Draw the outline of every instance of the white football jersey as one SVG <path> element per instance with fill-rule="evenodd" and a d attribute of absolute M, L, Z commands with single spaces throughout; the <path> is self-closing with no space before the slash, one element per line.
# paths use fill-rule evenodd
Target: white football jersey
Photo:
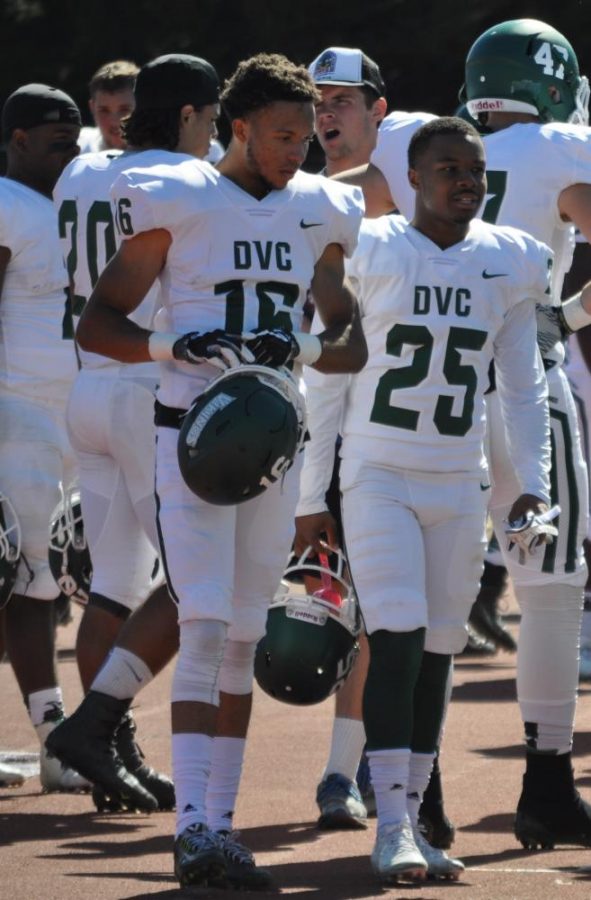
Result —
<path fill-rule="evenodd" d="M 78 144 L 80 148 L 80 154 L 93 153 L 100 152 L 108 149 L 105 145 L 99 128 L 95 126 L 82 126 L 78 139 Z"/>
<path fill-rule="evenodd" d="M 316 264 L 329 243 L 339 243 L 349 256 L 355 248 L 364 208 L 361 190 L 342 185 L 321 176 L 298 172 L 283 190 L 273 191 L 259 201 L 206 163 L 194 160 L 172 166 L 166 161 L 149 169 L 132 169 L 119 176 L 112 190 L 116 218 L 124 239 L 153 228 L 166 228 L 173 238 L 161 277 L 162 299 L 171 329 L 177 333 L 222 329 L 233 335 L 259 328 L 300 329 L 303 306 Z M 162 364 L 159 398 L 164 405 L 187 408 L 217 371 L 210 364 L 196 365 L 173 363 Z"/>
<path fill-rule="evenodd" d="M 398 215 L 363 222 L 358 249 L 347 268 L 358 297 L 370 357 L 364 369 L 351 378 L 343 428 L 342 457 L 370 460 L 377 464 L 426 472 L 477 472 L 486 468 L 483 446 L 485 427 L 484 393 L 488 386 L 489 365 L 495 356 L 499 385 L 512 415 L 508 426 L 520 481 L 534 494 L 541 489 L 539 465 L 532 463 L 532 445 L 545 447 L 547 422 L 545 410 L 546 381 L 535 342 L 534 301 L 547 302 L 551 251 L 544 245 L 516 229 L 495 227 L 474 219 L 465 240 L 443 250 Z"/>
<path fill-rule="evenodd" d="M 522 229 L 548 245 L 555 254 L 552 281 L 552 295 L 555 303 L 559 302 L 565 273 L 570 269 L 574 248 L 574 225 L 561 220 L 558 208 L 559 196 L 565 188 L 578 183 L 591 183 L 591 130 L 580 126 L 560 123 L 536 124 L 519 123 L 484 137 L 487 165 L 488 190 L 481 216 L 487 221 Z"/>
<path fill-rule="evenodd" d="M 409 220 L 413 218 L 415 205 L 415 193 L 408 180 L 408 146 L 413 135 L 421 126 L 437 117 L 431 113 L 394 111 L 382 121 L 378 133 L 377 144 L 371 156 L 371 162 L 379 169 L 387 180 L 391 195 L 400 214 Z"/>
<path fill-rule="evenodd" d="M 0 245 L 8 248 L 11 253 L 2 288 L 0 304 L 0 389 L 59 404 L 64 402 L 77 369 L 67 291 L 68 279 L 60 247 L 56 212 L 51 199 L 17 181 L 0 177 Z"/>
<path fill-rule="evenodd" d="M 63 253 L 73 289 L 73 313 L 75 325 L 101 273 L 121 242 L 120 234 L 114 224 L 111 204 L 110 189 L 117 175 L 134 164 L 140 164 L 147 168 L 153 163 L 161 161 L 165 150 L 148 150 L 135 152 L 106 151 L 78 156 L 67 166 L 57 182 L 53 196 L 57 210 Z M 140 327 L 151 329 L 159 301 L 159 286 L 155 285 L 130 317 Z M 104 368 L 122 370 L 122 364 L 114 360 L 79 348 L 80 361 L 84 368 Z M 133 367 L 133 376 L 156 374 L 158 365 L 148 364 Z M 188 155 L 168 153 L 171 165 L 192 158 Z"/>

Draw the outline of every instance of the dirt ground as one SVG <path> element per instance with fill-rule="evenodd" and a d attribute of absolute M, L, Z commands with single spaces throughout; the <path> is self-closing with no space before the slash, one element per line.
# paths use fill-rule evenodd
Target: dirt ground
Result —
<path fill-rule="evenodd" d="M 512 835 L 512 820 L 520 789 L 523 755 L 520 720 L 515 697 L 515 656 L 504 653 L 478 661 L 465 656 L 456 662 L 453 694 L 442 752 L 446 810 L 458 828 L 453 853 L 466 863 L 466 872 L 458 884 L 432 882 L 416 887 L 381 888 L 370 870 L 369 858 L 374 838 L 374 819 L 366 831 L 321 833 L 316 828 L 315 790 L 327 755 L 333 707 L 332 698 L 317 707 L 297 708 L 280 704 L 257 690 L 242 787 L 235 820 L 245 843 L 255 851 L 259 863 L 271 868 L 279 894 L 318 900 L 395 897 L 399 900 L 589 900 L 591 896 L 591 849 L 568 847 L 546 852 L 526 853 Z M 180 891 L 172 873 L 173 812 L 148 815 L 98 815 L 87 795 L 41 794 L 38 777 L 33 773 L 20 788 L 0 788 L 0 898 L 8 900 L 72 900 L 84 897 L 103 900 L 137 900 L 144 897 L 227 898 L 236 892 L 203 888 Z M 140 740 L 150 763 L 170 773 L 169 697 L 171 666 L 139 696 L 135 712 Z M 35 772 L 36 741 L 8 663 L 0 664 L 0 688 L 3 704 L 0 726 L 0 753 L 21 758 L 24 769 Z M 574 753 L 577 783 L 587 798 L 591 795 L 591 687 L 581 688 Z M 59 633 L 61 680 L 68 709 L 73 709 L 81 695 L 73 650 L 77 620 Z M 511 628 L 517 629 L 517 613 L 509 606 Z"/>

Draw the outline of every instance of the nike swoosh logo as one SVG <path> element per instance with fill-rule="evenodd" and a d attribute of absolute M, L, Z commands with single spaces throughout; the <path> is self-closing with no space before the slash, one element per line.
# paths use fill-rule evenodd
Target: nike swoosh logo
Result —
<path fill-rule="evenodd" d="M 141 681 L 141 677 L 137 675 L 137 674 L 131 665 L 126 661 L 125 660 L 125 664 L 136 680 L 139 684 Z"/>
<path fill-rule="evenodd" d="M 487 279 L 502 277 L 507 277 L 508 273 L 488 273 L 485 268 L 482 273 L 482 278 Z"/>
<path fill-rule="evenodd" d="M 481 491 L 485 491 L 489 489 L 490 489 L 491 485 L 489 484 L 484 484 L 480 483 L 480 487 Z"/>
<path fill-rule="evenodd" d="M 318 227 L 324 224 L 325 223 L 318 223 L 310 222 L 312 223 L 307 223 L 302 219 L 301 219 L 299 224 L 302 229 L 307 229 L 313 227 Z"/>

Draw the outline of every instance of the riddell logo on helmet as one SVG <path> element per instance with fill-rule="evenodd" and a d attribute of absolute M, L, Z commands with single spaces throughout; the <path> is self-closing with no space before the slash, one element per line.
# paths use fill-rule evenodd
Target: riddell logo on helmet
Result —
<path fill-rule="evenodd" d="M 472 114 L 480 112 L 498 111 L 502 111 L 505 107 L 504 101 L 501 99 L 482 99 L 478 100 L 470 100 L 470 110 Z"/>
<path fill-rule="evenodd" d="M 286 614 L 287 618 L 295 619 L 319 626 L 325 626 L 327 619 L 327 615 L 323 613 L 318 613 L 311 610 L 294 607 L 286 607 Z"/>

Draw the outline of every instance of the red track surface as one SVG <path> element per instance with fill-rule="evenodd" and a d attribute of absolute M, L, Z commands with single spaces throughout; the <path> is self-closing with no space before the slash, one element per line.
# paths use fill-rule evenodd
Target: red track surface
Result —
<path fill-rule="evenodd" d="M 456 663 L 455 684 L 442 753 L 446 809 L 458 828 L 454 850 L 468 868 L 458 884 L 428 882 L 425 886 L 381 889 L 370 870 L 369 859 L 374 836 L 374 822 L 366 832 L 319 833 L 316 829 L 315 789 L 327 754 L 333 704 L 331 700 L 317 707 L 299 709 L 285 706 L 257 692 L 250 739 L 236 821 L 245 841 L 256 853 L 258 863 L 270 867 L 281 894 L 318 900 L 388 897 L 417 900 L 588 900 L 591 896 L 591 849 L 565 847 L 550 852 L 526 853 L 512 835 L 512 818 L 519 793 L 522 768 L 521 727 L 515 697 L 514 656 L 503 654 L 475 663 L 466 658 Z M 8 900 L 124 900 L 156 896 L 163 898 L 191 897 L 225 899 L 236 892 L 207 889 L 179 890 L 171 870 L 174 814 L 136 815 L 97 815 L 87 795 L 41 795 L 38 778 L 30 777 L 21 788 L 0 788 L 0 898 Z M 135 712 L 142 746 L 150 763 L 170 772 L 168 703 L 171 667 L 140 696 Z M 38 749 L 9 665 L 0 665 L 1 697 L 0 750 L 34 751 Z M 586 797 L 591 796 L 591 705 L 588 688 L 583 689 L 579 703 L 575 752 L 576 781 Z M 60 671 L 67 707 L 73 709 L 81 695 L 73 653 L 74 625 L 60 631 Z"/>

